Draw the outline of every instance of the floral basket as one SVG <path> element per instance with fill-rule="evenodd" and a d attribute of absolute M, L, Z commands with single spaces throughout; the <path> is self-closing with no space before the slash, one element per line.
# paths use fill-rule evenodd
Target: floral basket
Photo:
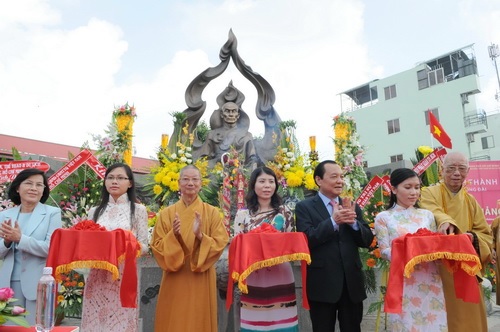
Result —
<path fill-rule="evenodd" d="M 9 321 L 17 325 L 25 327 L 29 327 L 29 325 L 25 318 L 28 313 L 25 308 L 17 305 L 13 305 L 13 302 L 16 302 L 17 300 L 14 296 L 14 291 L 10 288 L 0 288 L 0 325 L 2 325 Z"/>

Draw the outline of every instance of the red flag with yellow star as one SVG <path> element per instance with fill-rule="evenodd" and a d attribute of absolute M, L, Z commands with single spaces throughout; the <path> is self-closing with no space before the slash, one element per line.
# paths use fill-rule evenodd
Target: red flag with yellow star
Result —
<path fill-rule="evenodd" d="M 442 145 L 443 146 L 449 149 L 453 148 L 452 147 L 452 144 L 451 139 L 445 131 L 437 119 L 431 111 L 428 112 L 429 117 L 430 131 L 434 138 L 439 141 Z"/>

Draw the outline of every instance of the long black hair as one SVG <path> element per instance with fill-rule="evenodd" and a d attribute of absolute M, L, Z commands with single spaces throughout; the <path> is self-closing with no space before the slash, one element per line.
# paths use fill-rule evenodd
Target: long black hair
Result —
<path fill-rule="evenodd" d="M 122 167 L 125 171 L 130 182 L 130 186 L 127 191 L 127 195 L 130 202 L 130 217 L 132 222 L 135 212 L 135 204 L 137 200 L 134 177 L 132 170 L 129 165 L 122 163 L 116 163 L 107 168 L 105 175 L 105 180 L 109 173 L 115 169 Z M 93 218 L 96 223 L 100 216 L 104 211 L 109 201 L 109 197 L 110 195 L 104 183 L 101 192 L 101 199 L 99 204 L 94 213 Z"/>
<path fill-rule="evenodd" d="M 250 177 L 248 189 L 245 198 L 247 207 L 251 213 L 256 213 L 259 208 L 258 197 L 255 192 L 255 186 L 257 179 L 260 175 L 264 173 L 273 176 L 276 186 L 275 190 L 271 198 L 271 206 L 274 210 L 278 210 L 282 204 L 282 200 L 278 193 L 278 189 L 279 185 L 276 175 L 273 170 L 265 166 L 262 166 L 257 168 L 252 172 Z"/>
<path fill-rule="evenodd" d="M 410 178 L 416 177 L 420 179 L 417 173 L 411 169 L 407 168 L 399 168 L 392 171 L 392 172 L 390 176 L 390 182 L 391 186 L 395 188 L 404 181 Z M 387 206 L 386 205 L 386 209 L 389 209 L 393 207 L 397 202 L 397 198 L 395 194 L 394 194 L 391 189 L 391 193 L 389 202 Z M 419 205 L 418 200 L 415 205 L 415 207 L 419 208 Z"/>
<path fill-rule="evenodd" d="M 12 182 L 9 188 L 8 192 L 8 196 L 11 201 L 16 205 L 21 205 L 21 199 L 18 191 L 20 184 L 30 177 L 34 175 L 42 175 L 43 178 L 44 190 L 40 200 L 41 203 L 45 203 L 48 198 L 50 194 L 50 191 L 48 183 L 47 177 L 44 171 L 37 169 L 32 168 L 25 169 L 18 174 Z"/>

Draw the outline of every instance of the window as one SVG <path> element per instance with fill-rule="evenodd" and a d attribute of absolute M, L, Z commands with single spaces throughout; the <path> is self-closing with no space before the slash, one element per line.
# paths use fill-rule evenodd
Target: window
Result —
<path fill-rule="evenodd" d="M 428 73 L 429 85 L 431 86 L 445 82 L 444 81 L 444 72 L 443 68 L 438 68 L 434 70 L 429 72 Z"/>
<path fill-rule="evenodd" d="M 429 125 L 429 112 L 433 112 L 432 113 L 436 118 L 439 122 L 439 112 L 438 108 L 431 108 L 433 109 L 429 109 L 424 112 L 425 120 L 426 125 Z"/>
<path fill-rule="evenodd" d="M 384 88 L 385 97 L 385 100 L 391 99 L 397 97 L 396 88 L 395 84 L 390 86 Z"/>
<path fill-rule="evenodd" d="M 393 119 L 395 120 L 391 120 L 387 121 L 388 127 L 388 134 L 392 134 L 398 132 L 400 132 L 400 128 L 399 119 Z"/>
<path fill-rule="evenodd" d="M 482 144 L 482 148 L 485 149 L 493 148 L 495 147 L 494 142 L 494 138 L 491 134 L 491 136 L 482 137 L 481 140 Z"/>
<path fill-rule="evenodd" d="M 399 155 L 395 155 L 390 157 L 391 163 L 393 163 L 398 162 L 403 160 L 403 155 L 401 154 L 397 154 Z"/>
<path fill-rule="evenodd" d="M 428 74 L 428 69 L 424 69 L 417 72 L 417 74 L 418 86 L 419 90 L 427 88 L 429 86 L 428 77 L 427 72 Z"/>

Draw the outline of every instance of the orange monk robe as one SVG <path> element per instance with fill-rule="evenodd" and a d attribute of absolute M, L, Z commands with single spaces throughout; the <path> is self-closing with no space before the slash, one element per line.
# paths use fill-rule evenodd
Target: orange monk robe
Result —
<path fill-rule="evenodd" d="M 500 216 L 496 218 L 492 222 L 491 226 L 493 238 L 493 247 L 496 251 L 497 256 L 496 261 L 496 269 L 497 283 L 496 300 L 496 304 L 500 305 L 500 287 L 498 287 L 498 284 L 500 280 L 500 262 L 499 258 L 500 254 Z"/>
<path fill-rule="evenodd" d="M 155 258 L 159 266 L 163 269 L 163 273 L 156 310 L 155 325 L 155 332 L 166 331 L 204 331 L 217 332 L 217 309 L 216 272 L 214 266 L 228 242 L 228 235 L 220 213 L 215 207 L 205 203 L 198 197 L 191 205 L 186 206 L 182 200 L 162 210 L 155 226 L 151 243 L 151 247 Z M 201 214 L 203 237 L 201 241 L 196 238 L 193 232 L 193 225 L 196 210 Z M 181 236 L 177 237 L 173 232 L 173 221 L 177 212 L 181 222 Z"/>
<path fill-rule="evenodd" d="M 480 254 L 479 258 L 483 267 L 491 260 L 491 247 L 492 239 L 490 228 L 485 219 L 483 211 L 475 198 L 466 192 L 464 188 L 455 194 L 448 190 L 444 182 L 433 186 L 423 188 L 421 195 L 421 207 L 433 212 L 438 226 L 445 222 L 451 223 L 459 230 L 455 231 L 460 234 L 470 232 L 476 234 L 479 242 Z M 487 332 L 486 310 L 482 295 L 478 304 L 470 303 L 456 298 L 455 293 L 453 279 L 453 275 L 441 265 L 440 270 L 442 279 L 446 305 L 448 325 L 449 331 L 458 332 Z M 478 286 L 482 294 L 482 288 L 478 281 Z M 477 276 L 481 279 L 482 275 L 480 271 Z"/>

